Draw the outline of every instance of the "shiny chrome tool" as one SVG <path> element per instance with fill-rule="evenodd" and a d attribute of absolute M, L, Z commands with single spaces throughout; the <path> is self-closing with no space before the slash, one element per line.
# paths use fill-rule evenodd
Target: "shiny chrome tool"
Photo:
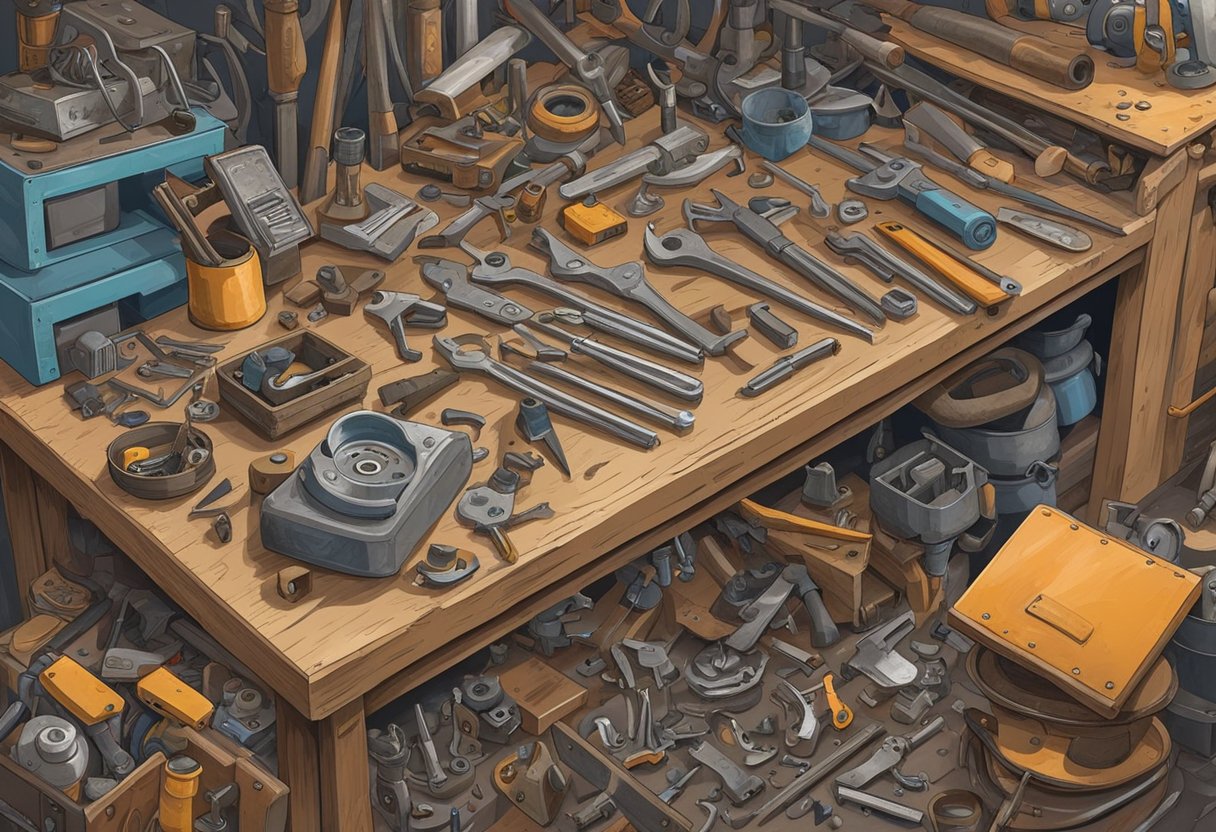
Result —
<path fill-rule="evenodd" d="M 742 172 L 744 164 L 742 146 L 733 143 L 718 150 L 704 153 L 684 167 L 665 174 L 646 173 L 638 190 L 627 204 L 626 211 L 630 216 L 639 217 L 647 216 L 663 208 L 666 200 L 660 195 L 652 192 L 651 188 L 686 188 L 701 182 L 722 168 L 734 163 L 738 172 Z"/>
<path fill-rule="evenodd" d="M 745 397 L 755 397 L 789 378 L 798 370 L 807 366 L 814 362 L 835 354 L 839 351 L 840 343 L 834 338 L 824 338 L 796 352 L 778 359 L 767 369 L 753 377 L 739 390 L 739 394 Z"/>
<path fill-rule="evenodd" d="M 651 350 L 693 364 L 700 364 L 704 359 L 700 349 L 658 328 L 599 304 L 582 294 L 549 278 L 525 268 L 513 266 L 507 254 L 502 251 L 485 252 L 463 242 L 461 248 L 477 261 L 468 273 L 474 283 L 493 286 L 512 285 L 523 285 L 553 297 L 581 313 L 583 324 Z"/>
<path fill-rule="evenodd" d="M 539 227 L 533 230 L 531 243 L 534 247 L 546 253 L 550 259 L 550 273 L 559 280 L 582 283 L 642 305 L 674 330 L 677 334 L 698 346 L 708 355 L 721 355 L 733 343 L 748 336 L 745 330 L 739 330 L 720 336 L 709 331 L 686 315 L 661 296 L 647 280 L 642 263 L 635 261 L 611 267 L 603 267 L 591 262 L 567 246 L 548 231 Z"/>
<path fill-rule="evenodd" d="M 1042 217 L 1023 211 L 1003 207 L 998 210 L 996 217 L 998 222 L 1006 224 L 1027 235 L 1067 251 L 1080 253 L 1092 248 L 1092 240 L 1087 233 L 1058 221 Z"/>
<path fill-rule="evenodd" d="M 864 338 L 870 343 L 874 343 L 874 332 L 860 323 L 806 298 L 712 250 L 701 235 L 690 229 L 675 229 L 661 236 L 656 235 L 652 224 L 647 227 L 644 243 L 645 251 L 652 263 L 663 266 L 682 266 L 700 269 L 750 290 L 760 293 L 818 321 Z"/>
<path fill-rule="evenodd" d="M 739 204 L 718 189 L 710 189 L 717 201 L 717 205 L 698 204 L 686 199 L 683 205 L 683 213 L 689 225 L 695 229 L 695 222 L 731 222 L 745 236 L 764 249 L 767 254 L 792 268 L 802 276 L 820 288 L 829 292 L 880 325 L 885 322 L 886 316 L 877 300 L 838 271 L 786 237 L 775 222 L 748 207 Z"/>
<path fill-rule="evenodd" d="M 612 402 L 644 418 L 678 432 L 691 428 L 696 420 L 692 411 L 685 410 L 675 411 L 657 403 L 644 400 L 632 395 L 597 383 L 577 375 L 559 366 L 534 360 L 527 367 L 533 372 L 567 384 L 580 390 L 595 395 Z"/>
<path fill-rule="evenodd" d="M 867 236 L 859 232 L 840 233 L 830 230 L 825 237 L 825 243 L 838 255 L 856 260 L 885 282 L 891 283 L 897 275 L 948 310 L 965 315 L 974 313 L 978 307 L 975 302 L 949 288 L 906 261 L 889 252 Z"/>
<path fill-rule="evenodd" d="M 530 320 L 534 313 L 525 306 L 489 289 L 473 285 L 469 279 L 469 268 L 461 263 L 439 258 L 415 258 L 415 262 L 421 264 L 420 273 L 425 282 L 444 293 L 448 305 L 473 312 L 493 322 L 510 326 Z"/>
<path fill-rule="evenodd" d="M 687 166 L 708 148 L 708 136 L 704 131 L 689 125 L 681 125 L 670 133 L 661 135 L 652 142 L 632 152 L 625 154 L 590 172 L 559 187 L 558 192 L 563 199 L 576 200 L 593 193 L 598 193 L 647 173 L 659 175 L 671 174 Z"/>
<path fill-rule="evenodd" d="M 482 373 L 515 391 L 543 402 L 550 410 L 609 433 L 633 444 L 649 449 L 659 444 L 659 437 L 654 431 L 599 407 L 585 402 L 491 357 L 489 346 L 480 335 L 466 335 L 455 338 L 433 337 L 435 351 L 457 371 Z"/>
<path fill-rule="evenodd" d="M 830 218 L 832 207 L 822 195 L 818 187 L 794 175 L 783 167 L 769 160 L 761 161 L 761 167 L 775 177 L 792 186 L 811 197 L 810 210 L 811 216 L 820 219 Z"/>
<path fill-rule="evenodd" d="M 698 403 L 703 396 L 703 383 L 697 378 L 645 358 L 592 339 L 569 332 L 553 323 L 558 318 L 555 312 L 541 312 L 536 318 L 535 327 L 561 340 L 568 345 L 572 353 L 586 356 L 626 376 L 677 398 Z"/>

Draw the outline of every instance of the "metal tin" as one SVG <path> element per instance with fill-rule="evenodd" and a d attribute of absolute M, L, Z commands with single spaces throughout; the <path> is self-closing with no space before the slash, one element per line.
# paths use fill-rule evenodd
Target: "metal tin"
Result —
<path fill-rule="evenodd" d="M 741 109 L 743 126 L 742 133 L 746 146 L 770 161 L 780 161 L 806 145 L 812 131 L 812 118 L 806 101 L 802 96 L 780 88 L 769 88 L 750 93 L 742 102 Z"/>
<path fill-rule="evenodd" d="M 205 459 L 200 463 L 174 474 L 159 476 L 139 475 L 128 472 L 122 465 L 124 450 L 139 446 L 149 448 L 152 457 L 170 450 L 178 434 L 180 423 L 154 422 L 125 432 L 108 446 L 106 455 L 110 474 L 115 483 L 126 492 L 143 499 L 170 499 L 193 493 L 203 486 L 215 473 L 215 465 L 212 441 L 201 429 L 191 426 L 190 433 L 193 438 L 207 453 Z"/>
<path fill-rule="evenodd" d="M 1097 392 L 1095 376 L 1100 373 L 1101 361 L 1087 340 L 1083 340 L 1065 354 L 1044 361 L 1045 381 L 1051 388 L 1057 400 L 1057 421 L 1060 426 L 1075 424 L 1093 411 L 1097 403 Z"/>
<path fill-rule="evenodd" d="M 1060 444 L 1055 397 L 1049 385 L 1043 385 L 1032 405 L 1027 409 L 983 427 L 959 429 L 940 426 L 937 429 L 943 440 L 987 470 L 994 477 L 1020 478 L 1025 476 L 1032 463 L 1052 459 L 1059 453 Z"/>
<path fill-rule="evenodd" d="M 1057 498 L 1056 484 L 1058 468 L 1044 461 L 1035 461 L 1028 469 L 1025 476 L 1021 478 L 1002 478 L 992 477 L 989 481 L 994 486 L 996 511 L 1000 515 L 1022 514 L 1029 511 L 1039 504 L 1055 506 Z"/>

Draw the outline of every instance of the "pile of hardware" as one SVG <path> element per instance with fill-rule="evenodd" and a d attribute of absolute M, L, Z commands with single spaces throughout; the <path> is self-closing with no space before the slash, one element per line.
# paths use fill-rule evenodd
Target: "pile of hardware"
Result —
<path fill-rule="evenodd" d="M 138 584 L 147 582 L 84 521 L 75 521 L 70 533 L 77 563 L 88 563 L 92 573 L 75 579 L 54 567 L 29 586 L 31 616 L 0 636 L 0 672 L 14 696 L 0 715 L 0 794 L 3 820 L 20 829 L 85 828 L 85 817 L 105 817 L 140 827 L 156 815 L 165 832 L 217 832 L 234 828 L 283 830 L 287 820 L 287 787 L 272 775 L 277 768 L 274 699 L 263 682 L 192 621 Z"/>

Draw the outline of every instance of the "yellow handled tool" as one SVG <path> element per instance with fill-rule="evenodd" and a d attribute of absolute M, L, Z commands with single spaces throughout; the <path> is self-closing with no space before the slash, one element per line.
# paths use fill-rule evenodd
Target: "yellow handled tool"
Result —
<path fill-rule="evenodd" d="M 928 266 L 982 306 L 992 308 L 1009 299 L 1009 295 L 965 263 L 948 254 L 930 241 L 901 223 L 890 221 L 876 223 L 875 228 L 884 236 Z"/>
<path fill-rule="evenodd" d="M 125 470 L 129 468 L 131 464 L 148 459 L 150 456 L 150 451 L 147 447 L 141 446 L 133 446 L 123 450 L 122 467 Z"/>
<path fill-rule="evenodd" d="M 1133 41 L 1136 51 L 1136 69 L 1147 74 L 1155 74 L 1174 62 L 1176 50 L 1172 9 L 1169 0 L 1145 0 L 1144 4 L 1136 3 L 1133 15 Z"/>
<path fill-rule="evenodd" d="M 62 656 L 40 673 L 39 680 L 47 693 L 76 719 L 87 727 L 97 725 L 123 712 L 125 704 L 123 697 L 70 657 Z"/>
<path fill-rule="evenodd" d="M 201 730 L 210 719 L 214 711 L 214 704 L 165 668 L 161 667 L 137 681 L 136 691 L 139 701 L 154 711 L 196 730 Z"/>
<path fill-rule="evenodd" d="M 182 755 L 173 758 L 165 762 L 158 808 L 159 829 L 163 832 L 192 832 L 194 819 L 193 800 L 198 792 L 203 768 L 195 759 Z"/>
<path fill-rule="evenodd" d="M 825 695 L 831 715 L 832 726 L 837 730 L 841 731 L 848 727 L 853 720 L 854 715 L 850 708 L 844 703 L 835 690 L 833 674 L 829 673 L 823 677 L 823 683 Z"/>

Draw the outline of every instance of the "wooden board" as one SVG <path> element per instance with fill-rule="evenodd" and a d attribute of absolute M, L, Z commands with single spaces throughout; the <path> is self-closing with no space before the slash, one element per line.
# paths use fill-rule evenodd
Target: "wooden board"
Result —
<path fill-rule="evenodd" d="M 267 551 L 259 541 L 256 509 L 241 503 L 232 513 L 234 543 L 221 547 L 208 532 L 208 521 L 185 518 L 198 495 L 165 502 L 138 501 L 117 488 L 107 474 L 101 450 L 121 432 L 103 418 L 83 422 L 66 410 L 60 384 L 35 389 L 0 366 L 0 436 L 89 516 L 169 594 L 277 692 L 316 720 L 414 665 L 425 678 L 423 658 L 453 656 L 446 648 L 454 637 L 494 622 L 495 639 L 503 634 L 500 617 L 655 528 L 659 528 L 837 425 L 849 425 L 855 414 L 979 343 L 1020 327 L 1041 311 L 1139 250 L 1153 233 L 1152 218 L 1137 218 L 1126 203 L 1085 192 L 1083 206 L 1126 227 L 1129 235 L 1118 239 L 1094 231 L 1095 248 L 1081 255 L 1039 250 L 1032 241 L 1002 231 L 996 245 L 976 258 L 1010 272 L 1026 289 L 996 315 L 958 318 L 925 303 L 914 319 L 885 326 L 874 345 L 843 335 L 840 355 L 806 369 L 756 401 L 735 395 L 742 382 L 780 355 L 760 337 L 742 341 L 733 357 L 709 360 L 699 372 L 707 391 L 694 430 L 682 438 L 663 432 L 661 446 L 646 453 L 554 417 L 575 476 L 567 481 L 552 465 L 539 470 L 517 498 L 523 508 L 547 499 L 557 517 L 512 529 L 521 560 L 509 566 L 495 556 L 487 540 L 458 525 L 450 513 L 437 523 L 429 539 L 478 552 L 482 566 L 474 579 L 445 591 L 415 587 L 411 563 L 395 578 L 369 580 L 313 568 L 314 590 L 296 605 L 277 596 L 274 576 L 293 560 Z M 527 448 L 512 429 L 517 397 L 489 380 L 471 376 L 422 407 L 414 418 L 434 425 L 445 406 L 475 411 L 488 418 L 478 443 L 491 449 L 491 457 L 474 468 L 473 480 L 485 480 L 503 451 Z M 381 410 L 374 391 L 381 384 L 438 367 L 425 331 L 410 332 L 411 344 L 425 352 L 421 363 L 402 365 L 383 327 L 359 315 L 327 318 L 313 328 L 371 363 L 374 375 L 365 407 Z M 738 318 L 754 298 L 728 284 L 687 269 L 647 269 L 656 288 L 690 314 L 702 317 L 722 303 Z M 275 448 L 228 412 L 203 428 L 214 441 L 218 473 L 242 487 L 250 460 Z M 282 334 L 274 319 L 283 302 L 276 295 L 265 318 L 246 330 L 228 334 L 205 333 L 188 323 L 184 309 L 169 313 L 146 326 L 153 333 L 226 343 L 222 359 Z M 716 225 L 704 233 L 716 250 L 827 304 L 832 302 L 728 229 Z M 804 150 L 784 163 L 794 174 L 820 184 L 827 199 L 840 200 L 852 171 Z M 800 216 L 782 230 L 879 295 L 886 285 L 826 252 L 821 231 Z M 750 197 L 743 180 L 726 178 L 725 170 L 687 194 L 669 194 L 666 209 L 653 218 L 660 233 L 678 226 L 681 196 L 706 199 L 712 186 Z M 608 266 L 641 257 L 643 223 L 634 221 L 625 235 L 590 251 L 591 260 Z M 303 250 L 305 276 L 324 263 L 379 265 L 376 261 L 317 241 Z M 389 268 L 385 288 L 431 296 L 409 254 Z M 278 442 L 302 458 L 323 439 L 330 420 L 324 419 Z M 505 246 L 516 265 L 543 270 L 545 261 L 526 247 L 528 228 L 519 227 Z M 927 224 L 902 205 L 870 201 L 873 219 L 898 219 L 930 234 Z M 500 332 L 499 328 L 452 309 L 445 334 Z M 423 180 L 390 170 L 363 176 L 412 195 Z M 657 135 L 656 112 L 630 123 L 630 148 Z M 808 343 L 827 331 L 795 312 L 779 310 Z M 469 241 L 483 249 L 499 245 L 492 222 L 474 228 Z M 645 395 L 645 390 L 602 374 L 579 359 L 571 360 L 580 371 Z M 626 185 L 600 194 L 610 205 L 622 207 L 636 186 Z M 1001 203 L 986 194 L 966 191 L 967 198 L 992 210 Z M 794 189 L 778 184 L 763 193 L 805 201 Z M 549 307 L 539 295 L 510 292 L 536 310 Z M 875 128 L 865 138 L 890 145 L 898 135 Z M 594 161 L 597 167 L 622 151 L 610 146 Z M 440 202 L 441 223 L 461 210 Z M 557 202 L 552 200 L 544 221 L 551 228 Z M 464 262 L 464 255 L 448 249 L 437 253 Z M 1073 192 L 1063 187 L 1058 198 L 1071 201 Z"/>
<path fill-rule="evenodd" d="M 1020 21 L 1005 17 L 1002 23 L 1073 49 L 1087 51 L 1095 62 L 1095 81 L 1083 90 L 1069 91 L 1036 79 L 989 59 L 918 31 L 899 19 L 883 16 L 892 27 L 889 38 L 901 44 L 913 55 L 970 81 L 1014 97 L 1033 106 L 1075 122 L 1117 142 L 1158 155 L 1168 155 L 1216 127 L 1216 87 L 1191 91 L 1177 90 L 1167 85 L 1161 72 L 1149 77 L 1133 68 L 1112 67 L 1109 55 L 1087 46 L 1084 28 L 1043 21 Z M 1152 104 L 1149 110 L 1117 110 L 1118 102 L 1135 102 L 1143 100 Z M 1128 115 L 1128 121 L 1120 120 L 1117 115 Z"/>
<path fill-rule="evenodd" d="M 505 692 L 515 700 L 519 707 L 522 719 L 522 727 L 531 734 L 542 734 L 554 724 L 579 708 L 587 701 L 588 690 L 535 656 L 531 656 L 523 661 L 509 668 L 500 674 L 500 681 Z"/>

